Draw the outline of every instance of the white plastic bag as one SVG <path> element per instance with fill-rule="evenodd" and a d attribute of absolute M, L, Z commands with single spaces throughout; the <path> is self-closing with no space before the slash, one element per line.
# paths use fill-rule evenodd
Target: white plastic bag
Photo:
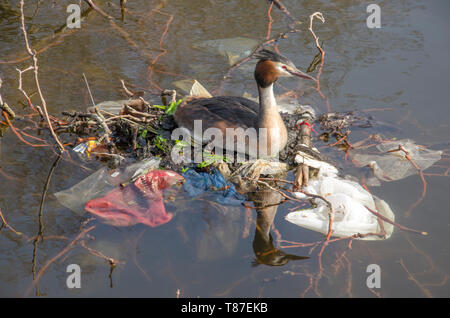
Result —
<path fill-rule="evenodd" d="M 298 154 L 296 158 L 297 162 L 306 164 L 320 170 L 317 178 L 310 180 L 308 186 L 304 188 L 305 192 L 311 194 L 320 196 L 326 199 L 332 205 L 334 216 L 332 227 L 332 236 L 343 237 L 351 236 L 356 234 L 383 233 L 383 227 L 385 236 L 372 235 L 356 239 L 369 240 L 377 240 L 386 239 L 390 237 L 393 231 L 393 226 L 389 223 L 382 221 L 378 222 L 378 217 L 368 210 L 370 209 L 377 212 L 394 222 L 394 215 L 387 203 L 373 196 L 360 185 L 356 182 L 343 179 L 337 176 L 337 169 L 328 163 L 311 158 L 302 154 Z M 313 201 L 317 207 L 293 212 L 286 215 L 286 220 L 292 223 L 305 228 L 326 234 L 328 233 L 330 209 L 325 201 L 320 198 L 314 198 Z M 294 192 L 293 195 L 300 199 L 307 199 L 309 196 L 301 192 Z"/>

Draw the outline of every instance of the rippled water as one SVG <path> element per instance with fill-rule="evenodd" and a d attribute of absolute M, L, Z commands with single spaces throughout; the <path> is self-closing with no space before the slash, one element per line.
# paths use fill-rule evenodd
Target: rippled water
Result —
<path fill-rule="evenodd" d="M 256 213 L 243 207 L 225 208 L 205 198 L 184 201 L 183 207 L 171 202 L 167 209 L 177 214 L 167 225 L 151 229 L 141 225 L 121 229 L 98 223 L 88 245 L 122 262 L 111 272 L 108 263 L 77 246 L 47 268 L 45 264 L 64 249 L 79 232 L 84 218 L 61 206 L 52 194 L 73 185 L 101 167 L 102 163 L 90 162 L 88 171 L 71 161 L 61 160 L 52 173 L 45 202 L 40 214 L 41 198 L 55 158 L 49 147 L 33 148 L 22 143 L 9 128 L 1 138 L 0 185 L 0 208 L 8 223 L 25 235 L 19 235 L 4 226 L 0 230 L 0 296 L 44 295 L 53 296 L 126 296 L 175 297 L 179 289 L 181 297 L 300 297 L 376 297 L 366 286 L 368 264 L 378 264 L 381 269 L 381 288 L 374 290 L 383 297 L 448 297 L 449 232 L 448 205 L 449 177 L 426 175 L 426 197 L 407 217 L 405 213 L 422 194 L 423 185 L 418 175 L 370 189 L 390 204 L 398 223 L 427 232 L 428 237 L 396 230 L 390 240 L 375 242 L 354 241 L 350 250 L 347 240 L 330 244 L 319 258 L 320 247 L 310 251 L 310 247 L 283 249 L 287 253 L 311 258 L 304 260 L 292 260 L 281 266 L 253 265 L 256 250 L 265 244 L 255 229 Z M 26 23 L 32 45 L 39 52 L 40 80 L 50 113 L 57 115 L 64 110 L 84 110 L 91 103 L 81 75 L 86 74 L 96 101 L 121 99 L 120 78 L 135 88 L 157 93 L 159 88 L 172 88 L 175 81 L 187 78 L 197 78 L 208 90 L 228 95 L 257 94 L 251 67 L 245 66 L 232 72 L 230 77 L 222 81 L 230 66 L 224 56 L 198 46 L 201 41 L 240 37 L 264 40 L 267 34 L 269 4 L 265 1 L 129 1 L 124 21 L 120 20 L 119 1 L 96 1 L 128 35 L 119 32 L 105 19 L 95 12 L 87 12 L 80 29 L 57 31 L 65 24 L 68 1 L 48 2 L 26 1 Z M 387 137 L 408 138 L 434 149 L 449 150 L 448 102 L 450 94 L 446 77 L 449 72 L 450 26 L 447 15 L 450 4 L 446 1 L 379 1 L 382 29 L 368 29 L 366 7 L 373 1 L 302 1 L 286 0 L 282 3 L 302 22 L 300 31 L 279 42 L 279 50 L 302 69 L 306 69 L 318 52 L 307 27 L 309 14 L 321 11 L 327 21 L 323 24 L 315 20 L 314 28 L 326 52 L 320 85 L 332 111 L 364 110 L 381 125 L 372 129 L 351 132 L 352 142 L 379 131 Z M 20 27 L 19 1 L 0 1 L 0 76 L 3 81 L 1 96 L 20 114 L 28 113 L 26 102 L 18 88 L 18 69 L 26 69 L 31 62 L 27 57 Z M 294 205 L 282 204 L 275 215 L 273 238 L 307 243 L 320 240 L 322 235 L 295 226 L 285 221 L 284 216 Z M 301 103 L 314 106 L 319 114 L 327 110 L 326 103 L 308 83 L 281 80 L 276 89 L 279 94 L 294 88 Z M 82 289 L 66 288 L 66 266 L 73 263 L 82 267 Z M 277 9 L 273 8 L 272 36 L 285 31 L 289 20 Z M 357 173 L 344 162 L 343 152 L 321 148 L 349 173 Z M 31 72 L 24 74 L 23 86 L 39 104 Z M 448 167 L 448 160 L 443 159 L 427 173 L 442 174 Z M 34 243 L 23 237 L 35 237 L 40 225 L 48 239 Z M 44 268 L 36 288 L 32 280 Z M 28 122 L 15 122 L 22 129 Z M 315 139 L 316 146 L 323 147 L 323 143 Z M 318 282 L 310 287 L 310 278 Z M 154 61 L 153 73 L 148 70 Z"/>

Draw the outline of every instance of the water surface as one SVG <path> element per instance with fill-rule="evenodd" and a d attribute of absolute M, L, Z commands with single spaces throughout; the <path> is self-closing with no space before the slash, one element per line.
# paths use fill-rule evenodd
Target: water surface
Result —
<path fill-rule="evenodd" d="M 32 285 L 33 279 L 48 261 L 64 249 L 77 234 L 86 217 L 72 212 L 58 203 L 52 194 L 75 184 L 103 165 L 94 161 L 85 164 L 73 156 L 75 162 L 61 160 L 53 172 L 40 218 L 41 197 L 56 155 L 48 148 L 32 148 L 21 141 L 8 129 L 1 139 L 0 209 L 9 224 L 28 237 L 35 237 L 41 223 L 46 240 L 34 244 L 4 227 L 0 231 L 0 295 L 9 297 L 41 295 L 71 297 L 83 296 L 176 297 L 178 289 L 181 297 L 377 297 L 366 286 L 368 264 L 378 264 L 381 269 L 381 288 L 373 290 L 381 297 L 448 297 L 450 293 L 447 279 L 449 259 L 448 176 L 426 176 L 427 186 L 425 198 L 407 217 L 405 213 L 421 195 L 423 187 L 418 175 L 369 189 L 390 204 L 398 223 L 430 233 L 426 237 L 396 229 L 390 240 L 373 242 L 354 241 L 349 249 L 347 240 L 330 244 L 319 259 L 320 248 L 286 248 L 283 252 L 311 258 L 304 260 L 291 260 L 282 266 L 252 265 L 255 259 L 254 240 L 261 243 L 255 228 L 256 212 L 241 207 L 225 208 L 206 198 L 190 199 L 181 207 L 172 201 L 167 208 L 177 214 L 172 221 L 160 227 L 147 229 L 143 224 L 121 229 L 98 223 L 87 244 L 122 262 L 111 273 L 108 263 L 77 246 L 44 271 L 37 288 Z M 88 11 L 79 30 L 66 30 L 56 33 L 65 23 L 69 1 L 48 2 L 26 1 L 27 28 L 33 47 L 39 51 L 40 79 L 50 114 L 59 115 L 62 110 L 84 110 L 91 104 L 81 73 L 86 74 L 96 101 L 123 99 L 120 87 L 120 78 L 136 88 L 157 94 L 160 88 L 172 88 L 175 81 L 187 78 L 197 78 L 208 90 L 230 95 L 257 94 L 251 66 L 233 71 L 227 81 L 222 81 L 230 66 L 223 56 L 198 47 L 200 41 L 240 37 L 264 40 L 267 34 L 269 4 L 265 1 L 170 1 L 128 1 L 124 22 L 117 1 L 96 1 L 130 37 L 124 37 L 97 13 Z M 366 25 L 366 6 L 374 1 L 304 1 L 284 0 L 284 4 L 293 16 L 302 21 L 301 31 L 279 42 L 278 48 L 300 68 L 306 69 L 318 52 L 307 28 L 309 15 L 316 11 L 322 12 L 327 22 L 322 24 L 316 20 L 314 28 L 326 52 L 321 81 L 322 91 L 333 111 L 367 110 L 382 126 L 352 131 L 351 140 L 356 141 L 373 133 L 382 133 L 387 138 L 410 138 L 427 147 L 449 151 L 448 101 L 450 94 L 448 86 L 450 38 L 449 5 L 448 1 L 380 1 L 382 29 L 369 29 Z M 0 76 L 3 80 L 2 97 L 20 114 L 28 113 L 25 99 L 18 89 L 18 69 L 26 69 L 31 62 L 27 57 L 21 31 L 18 1 L 0 2 Z M 278 239 L 308 243 L 323 239 L 321 234 L 300 228 L 285 221 L 284 217 L 294 205 L 282 204 L 274 217 L 273 243 L 277 245 Z M 291 89 L 296 91 L 300 103 L 312 105 L 319 114 L 327 111 L 326 101 L 307 83 L 281 79 L 275 89 L 279 95 Z M 66 288 L 66 266 L 74 262 L 82 267 L 82 289 Z M 359 178 L 358 172 L 344 161 L 344 154 L 335 149 L 327 149 L 321 141 L 314 140 L 315 144 L 347 172 Z M 289 22 L 279 10 L 273 8 L 272 36 L 285 31 Z M 31 72 L 24 74 L 23 86 L 39 105 Z M 441 174 L 448 168 L 448 160 L 442 160 L 428 173 Z M 15 122 L 19 128 L 25 127 L 27 122 Z M 157 58 L 152 74 L 148 69 Z M 310 287 L 311 278 L 318 282 Z M 51 139 L 45 132 L 41 138 Z"/>

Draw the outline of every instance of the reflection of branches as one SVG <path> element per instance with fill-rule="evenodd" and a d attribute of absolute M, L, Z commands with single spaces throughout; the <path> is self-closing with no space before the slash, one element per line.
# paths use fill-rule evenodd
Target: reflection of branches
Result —
<path fill-rule="evenodd" d="M 142 50 L 140 46 L 131 38 L 128 32 L 127 32 L 114 21 L 114 18 L 109 15 L 98 6 L 91 0 L 84 0 L 93 10 L 97 12 L 105 18 L 106 18 L 114 30 L 116 30 L 129 44 L 129 45 L 137 50 L 138 54 L 142 54 L 150 63 L 148 70 L 148 75 L 149 81 L 151 86 L 155 87 L 162 92 L 162 88 L 153 82 L 152 78 L 154 70 L 155 65 L 161 57 L 167 53 L 167 49 L 165 49 L 162 45 L 169 28 L 169 27 L 173 20 L 174 16 L 171 14 L 165 13 L 156 8 L 151 11 L 152 14 L 157 13 L 168 17 L 165 28 L 160 38 L 158 51 L 160 51 L 160 53 L 154 57 L 145 50 Z M 124 10 L 124 2 L 121 2 L 121 9 Z"/>
<path fill-rule="evenodd" d="M 275 6 L 287 16 L 291 22 L 289 27 L 293 28 L 296 23 L 298 23 L 298 21 L 293 17 L 285 6 L 278 0 L 269 0 L 271 3 L 271 7 L 274 3 L 275 5 Z"/>
<path fill-rule="evenodd" d="M 23 233 L 16 230 L 11 226 L 9 225 L 5 219 L 1 210 L 0 208 L 0 218 L 2 221 L 2 227 L 4 226 L 9 229 L 16 234 L 20 236 L 24 236 L 24 234 Z"/>
<path fill-rule="evenodd" d="M 127 42 L 130 46 L 136 49 L 138 53 L 143 55 L 146 58 L 150 59 L 152 58 L 151 54 L 149 54 L 145 51 L 141 50 L 138 44 L 134 41 L 133 41 L 128 33 L 114 21 L 114 18 L 110 16 L 99 7 L 91 0 L 85 0 L 85 1 L 93 10 L 97 12 L 105 18 L 107 19 L 113 29 L 117 31 Z"/>
<path fill-rule="evenodd" d="M 41 269 L 36 276 L 32 284 L 27 291 L 26 290 L 25 297 L 29 295 L 33 286 L 37 286 L 38 281 L 50 265 L 53 263 L 69 251 L 78 241 L 82 239 L 85 235 L 96 227 L 97 226 L 93 225 L 88 228 L 85 229 L 78 234 L 66 247 L 55 256 L 48 261 Z"/>
<path fill-rule="evenodd" d="M 9 118 L 8 114 L 4 111 L 3 110 L 3 115 L 6 121 L 13 132 L 21 141 L 28 145 L 32 147 L 44 147 L 49 146 L 46 144 L 33 144 L 25 140 L 18 130 L 14 127 L 9 119 Z"/>
<path fill-rule="evenodd" d="M 39 239 L 43 239 L 44 224 L 42 219 L 42 215 L 45 198 L 50 183 L 51 177 L 58 164 L 62 157 L 61 155 L 58 155 L 51 168 L 46 180 L 42 194 L 41 199 L 38 216 L 39 222 L 39 227 L 38 232 L 36 236 L 33 241 L 33 251 L 32 268 L 33 280 L 35 279 L 36 267 L 37 254 L 37 250 Z M 36 284 L 37 294 L 41 294 L 40 293 Z"/>
<path fill-rule="evenodd" d="M 250 54 L 235 63 L 228 69 L 227 73 L 223 77 L 224 79 L 218 89 L 219 95 L 222 91 L 226 79 L 228 79 L 233 71 L 249 61 L 253 58 L 254 54 L 267 45 L 273 45 L 275 50 L 275 51 L 279 52 L 276 46 L 279 40 L 287 38 L 289 33 L 297 33 L 301 30 L 295 28 L 295 24 L 299 23 L 289 12 L 284 5 L 283 5 L 277 0 L 270 0 L 270 5 L 268 11 L 268 16 L 269 22 L 267 30 L 267 34 L 265 40 L 258 44 Z M 274 4 L 279 9 L 285 14 L 287 15 L 292 22 L 290 25 L 288 30 L 277 35 L 271 38 L 270 37 L 273 20 L 271 16 L 271 12 Z"/>
<path fill-rule="evenodd" d="M 412 281 L 416 284 L 426 297 L 431 298 L 433 297 L 430 291 L 426 288 L 415 278 L 413 274 L 411 274 L 404 264 L 402 259 L 399 260 L 400 264 L 404 270 L 405 270 L 408 275 L 408 279 Z"/>
<path fill-rule="evenodd" d="M 44 226 L 42 220 L 42 215 L 45 199 L 49 186 L 52 175 L 62 157 L 58 155 L 51 168 L 47 177 L 42 194 L 41 199 L 39 210 L 39 230 L 37 235 L 35 239 L 36 241 L 40 238 L 42 237 Z"/>
<path fill-rule="evenodd" d="M 159 45 L 159 49 L 162 51 L 156 57 L 152 59 L 150 66 L 148 68 L 149 70 L 148 77 L 151 85 L 155 86 L 158 90 L 162 91 L 164 90 L 152 81 L 153 69 L 159 58 L 166 54 L 167 53 L 167 49 L 163 48 L 163 42 L 166 35 L 168 31 L 170 25 L 174 18 L 175 17 L 171 14 L 165 13 L 157 9 L 154 9 L 154 11 L 160 14 L 168 17 L 165 28 L 160 38 Z"/>

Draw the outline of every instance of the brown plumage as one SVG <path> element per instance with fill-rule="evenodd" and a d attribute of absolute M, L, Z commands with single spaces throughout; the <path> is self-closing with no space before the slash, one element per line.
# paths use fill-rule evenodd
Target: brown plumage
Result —
<path fill-rule="evenodd" d="M 226 146 L 225 139 L 225 128 L 253 128 L 257 129 L 258 148 L 253 150 L 245 148 L 245 152 L 256 156 L 260 153 L 265 153 L 273 156 L 285 147 L 287 140 L 287 131 L 279 114 L 273 92 L 273 83 L 280 77 L 286 77 L 297 76 L 313 80 L 315 79 L 298 70 L 293 63 L 283 56 L 274 52 L 265 49 L 254 54 L 259 60 L 255 68 L 254 76 L 258 86 L 259 98 L 259 104 L 246 98 L 234 96 L 220 96 L 209 98 L 191 98 L 185 101 L 179 106 L 174 115 L 175 120 L 180 127 L 184 127 L 192 132 L 194 128 L 194 120 L 201 120 L 203 133 L 207 128 L 219 128 L 224 137 L 223 145 Z M 260 128 L 267 128 L 267 138 L 261 134 Z M 249 143 L 247 137 L 245 144 Z"/>

